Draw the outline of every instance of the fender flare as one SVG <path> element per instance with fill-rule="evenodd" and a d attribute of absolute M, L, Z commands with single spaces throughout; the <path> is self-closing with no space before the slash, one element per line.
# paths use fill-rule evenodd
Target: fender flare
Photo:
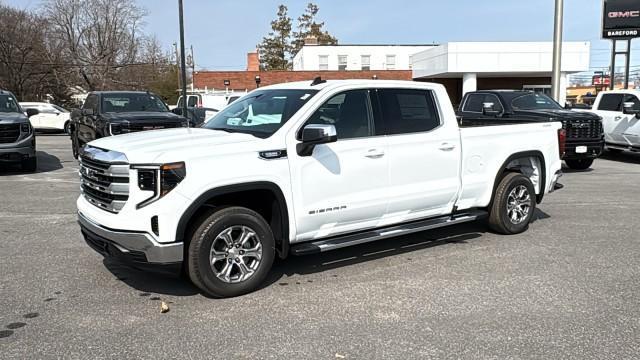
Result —
<path fill-rule="evenodd" d="M 282 234 L 282 239 L 275 239 L 282 242 L 279 250 L 284 258 L 289 250 L 289 216 L 287 203 L 283 192 L 279 186 L 273 182 L 261 181 L 259 182 L 252 182 L 229 185 L 213 188 L 206 191 L 193 201 L 180 217 L 176 230 L 175 242 L 184 242 L 188 224 L 198 209 L 211 199 L 218 196 L 246 191 L 257 190 L 265 190 L 270 191 L 274 194 L 279 206 Z"/>
<path fill-rule="evenodd" d="M 536 194 L 536 200 L 539 204 L 543 199 L 546 188 L 546 171 L 547 171 L 545 158 L 543 153 L 538 150 L 531 150 L 529 151 L 524 151 L 515 153 L 509 156 L 503 163 L 499 169 L 495 177 L 492 192 L 489 208 L 493 202 L 495 194 L 499 181 L 503 176 L 506 172 L 507 165 L 514 160 L 521 158 L 530 157 L 534 157 L 539 159 L 541 168 L 540 194 Z"/>

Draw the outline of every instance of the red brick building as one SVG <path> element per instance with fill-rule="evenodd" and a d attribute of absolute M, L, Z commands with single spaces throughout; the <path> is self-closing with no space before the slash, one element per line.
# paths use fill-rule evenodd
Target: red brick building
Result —
<path fill-rule="evenodd" d="M 301 81 L 312 81 L 315 77 L 320 76 L 324 79 L 329 80 L 356 79 L 371 79 L 376 78 L 382 80 L 412 80 L 412 70 L 389 70 L 367 71 L 259 71 L 259 61 L 257 53 L 248 53 L 247 60 L 247 71 L 198 71 L 193 74 L 194 87 L 201 90 L 218 90 L 225 89 L 225 80 L 229 81 L 228 89 L 238 91 L 249 91 L 257 88 L 256 79 L 257 75 L 260 80 L 260 86 L 264 86 L 281 83 Z"/>

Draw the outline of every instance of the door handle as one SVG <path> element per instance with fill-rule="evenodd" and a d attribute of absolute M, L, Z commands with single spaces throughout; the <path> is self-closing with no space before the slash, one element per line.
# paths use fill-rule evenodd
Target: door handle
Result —
<path fill-rule="evenodd" d="M 371 159 L 375 159 L 380 158 L 384 156 L 384 151 L 377 149 L 372 149 L 368 150 L 365 156 L 366 157 Z"/>
<path fill-rule="evenodd" d="M 439 150 L 446 151 L 451 151 L 455 149 L 456 147 L 456 145 L 454 144 L 446 143 L 442 143 L 440 147 L 439 146 Z"/>

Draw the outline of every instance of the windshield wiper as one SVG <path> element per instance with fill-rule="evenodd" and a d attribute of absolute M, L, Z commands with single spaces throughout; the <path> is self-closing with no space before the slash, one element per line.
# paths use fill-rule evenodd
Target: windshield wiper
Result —
<path fill-rule="evenodd" d="M 224 131 L 230 133 L 234 133 L 239 132 L 232 129 L 219 127 L 217 128 L 208 128 L 206 129 L 215 130 Z"/>

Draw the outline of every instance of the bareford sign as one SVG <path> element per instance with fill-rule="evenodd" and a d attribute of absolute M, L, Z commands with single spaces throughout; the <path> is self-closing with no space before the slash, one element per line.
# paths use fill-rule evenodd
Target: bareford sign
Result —
<path fill-rule="evenodd" d="M 602 24 L 603 38 L 616 39 L 627 39 L 640 37 L 640 0 L 604 0 L 603 11 L 603 19 Z"/>

